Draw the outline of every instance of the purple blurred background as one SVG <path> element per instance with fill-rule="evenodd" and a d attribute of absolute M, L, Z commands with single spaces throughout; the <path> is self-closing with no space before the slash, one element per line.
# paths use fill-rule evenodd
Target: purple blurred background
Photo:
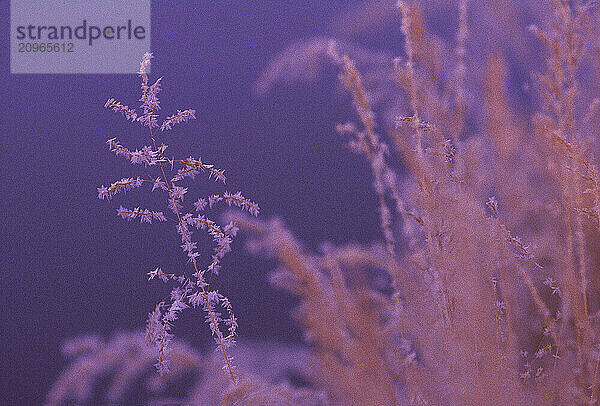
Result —
<path fill-rule="evenodd" d="M 140 147 L 146 144 L 145 131 L 102 107 L 109 96 L 131 106 L 137 105 L 139 82 L 136 75 L 11 75 L 9 71 L 9 0 L 0 1 L 0 132 L 4 137 L 0 161 L 1 219 L 0 322 L 0 403 L 10 405 L 39 404 L 66 363 L 60 352 L 60 343 L 68 337 L 95 332 L 107 337 L 116 331 L 142 329 L 147 315 L 170 288 L 147 279 L 145 273 L 157 266 L 172 271 L 186 263 L 173 228 L 128 223 L 116 217 L 115 210 L 122 202 L 163 209 L 163 201 L 152 202 L 144 190 L 116 197 L 110 202 L 97 200 L 96 188 L 122 177 L 137 175 L 137 170 L 109 152 L 104 142 L 115 136 L 125 145 Z M 172 156 L 199 156 L 227 171 L 229 191 L 241 191 L 261 206 L 261 217 L 280 216 L 313 249 L 322 241 L 341 242 L 379 240 L 377 209 L 367 163 L 347 150 L 333 129 L 334 125 L 354 118 L 348 99 L 335 98 L 336 77 L 334 68 L 315 84 L 276 88 L 263 98 L 252 95 L 252 86 L 271 58 L 295 40 L 328 33 L 331 21 L 349 2 L 306 1 L 273 6 L 258 2 L 160 2 L 152 3 L 152 78 L 163 77 L 162 114 L 167 114 L 179 108 L 195 108 L 198 120 L 177 127 L 165 138 Z M 302 332 L 288 316 L 294 301 L 269 287 L 266 276 L 273 265 L 244 254 L 242 239 L 238 238 L 215 285 L 231 299 L 240 323 L 239 336 L 299 343 Z M 199 311 L 187 311 L 176 325 L 175 334 L 202 349 L 213 345 Z M 364 42 L 397 54 L 402 48 L 399 23 L 376 35 L 384 42 Z M 202 195 L 224 190 L 211 183 L 199 181 Z"/>

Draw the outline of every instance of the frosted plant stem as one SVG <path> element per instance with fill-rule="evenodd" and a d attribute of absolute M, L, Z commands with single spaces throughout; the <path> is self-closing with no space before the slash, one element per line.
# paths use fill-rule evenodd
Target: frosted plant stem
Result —
<path fill-rule="evenodd" d="M 213 325 L 215 329 L 217 338 L 219 342 L 219 345 L 225 359 L 228 371 L 234 385 L 236 382 L 235 378 L 229 357 L 226 352 L 225 347 L 222 341 L 220 334 L 218 333 L 219 329 L 217 324 L 210 304 L 209 299 L 203 284 L 199 283 L 203 297 L 207 305 L 207 308 Z M 189 252 L 190 250 L 190 244 L 178 210 L 172 193 L 170 193 L 171 201 L 172 199 L 173 208 L 177 216 L 179 225 L 185 240 Z M 168 190 L 171 191 L 171 187 L 161 162 L 158 162 L 159 166 L 160 167 Z M 195 258 L 191 257 L 192 261 L 198 281 L 202 281 L 202 278 L 198 269 Z M 155 150 L 156 148 L 156 143 L 151 126 L 150 128 L 150 134 Z"/>

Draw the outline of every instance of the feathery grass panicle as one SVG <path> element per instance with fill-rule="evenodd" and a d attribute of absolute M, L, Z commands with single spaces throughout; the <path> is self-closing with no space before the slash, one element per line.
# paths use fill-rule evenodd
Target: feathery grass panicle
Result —
<path fill-rule="evenodd" d="M 114 112 L 122 112 L 127 119 L 133 121 L 137 120 L 137 113 L 133 110 L 112 98 L 109 98 L 103 107 L 107 108 L 111 108 Z"/>
<path fill-rule="evenodd" d="M 149 86 L 147 71 L 153 54 L 145 53 L 139 71 L 142 93 L 140 100 L 143 113 L 139 117 L 134 110 L 111 99 L 107 101 L 105 107 L 122 112 L 128 120 L 136 121 L 147 127 L 152 145 L 133 150 L 124 146 L 114 138 L 107 141 L 110 150 L 118 156 L 126 158 L 133 164 L 144 164 L 145 169 L 155 169 L 155 174 L 148 173 L 145 177 L 126 177 L 107 186 L 98 187 L 98 198 L 109 199 L 118 193 L 123 193 L 152 184 L 151 191 L 164 191 L 167 196 L 167 206 L 176 218 L 168 218 L 160 211 L 138 208 L 130 209 L 120 206 L 117 210 L 118 215 L 128 221 L 140 218 L 140 223 L 150 223 L 154 220 L 162 222 L 173 222 L 181 240 L 181 246 L 193 267 L 193 271 L 178 275 L 164 273 L 159 267 L 149 273 L 149 280 L 158 277 L 166 282 L 173 281 L 177 285 L 171 292 L 170 297 L 160 302 L 149 316 L 146 331 L 146 343 L 156 346 L 158 353 L 157 368 L 162 375 L 169 371 L 169 347 L 173 337 L 171 333 L 172 327 L 180 312 L 189 307 L 202 306 L 212 335 L 221 351 L 225 360 L 226 369 L 233 383 L 237 381 L 226 349 L 234 343 L 237 329 L 237 320 L 228 299 L 216 291 L 210 291 L 204 276 L 206 272 L 218 273 L 222 259 L 231 249 L 232 240 L 237 230 L 234 224 L 229 224 L 223 229 L 215 222 L 204 216 L 194 217 L 191 212 L 185 212 L 184 201 L 189 190 L 180 183 L 204 172 L 216 180 L 226 183 L 223 171 L 192 157 L 182 160 L 165 157 L 166 145 L 162 143 L 158 145 L 153 129 L 158 126 L 157 122 L 160 103 L 158 95 L 161 89 L 162 77 Z M 191 227 L 207 230 L 213 237 L 215 247 L 210 265 L 205 269 L 200 269 L 197 262 L 200 252 L 196 242 L 192 240 L 193 232 Z M 258 215 L 258 205 L 242 196 L 240 192 L 233 194 L 225 192 L 217 198 Z M 163 121 L 160 130 L 170 130 L 173 125 L 195 119 L 195 109 L 180 110 Z M 169 169 L 177 172 L 172 176 L 166 176 Z M 203 209 L 202 204 L 197 201 L 194 207 Z M 216 197 L 210 197 L 211 209 Z"/>
<path fill-rule="evenodd" d="M 338 126 L 338 131 L 343 133 L 348 132 L 356 137 L 350 142 L 349 146 L 359 153 L 364 153 L 371 165 L 374 178 L 374 186 L 379 199 L 379 204 L 381 227 L 389 251 L 393 253 L 394 238 L 391 228 L 391 214 L 385 198 L 386 190 L 384 179 L 389 172 L 388 178 L 394 176 L 391 169 L 385 164 L 385 156 L 388 148 L 386 144 L 381 142 L 374 129 L 375 125 L 374 114 L 372 110 L 362 83 L 362 79 L 355 66 L 347 55 L 339 56 L 334 42 L 330 46 L 330 54 L 334 60 L 339 61 L 341 70 L 339 78 L 352 95 L 355 108 L 359 116 L 364 129 L 360 131 L 353 125 Z"/>
<path fill-rule="evenodd" d="M 180 123 L 182 122 L 186 122 L 191 119 L 195 119 L 195 110 L 189 109 L 181 111 L 179 109 L 176 114 L 170 116 L 164 120 L 160 127 L 162 131 L 166 130 L 170 130 L 174 124 Z"/>

